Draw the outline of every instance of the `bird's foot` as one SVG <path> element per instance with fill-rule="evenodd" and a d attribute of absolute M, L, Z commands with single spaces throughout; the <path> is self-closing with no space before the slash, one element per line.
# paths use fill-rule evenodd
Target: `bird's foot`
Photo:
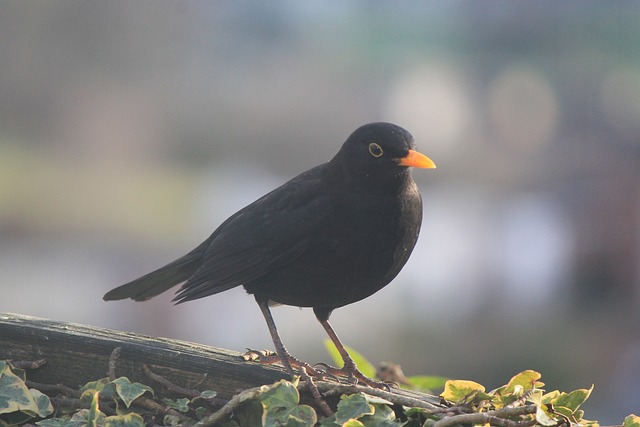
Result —
<path fill-rule="evenodd" d="M 312 366 L 305 362 L 299 360 L 287 353 L 285 354 L 286 362 L 275 352 L 268 350 L 257 351 L 259 350 L 246 349 L 248 350 L 243 356 L 244 360 L 267 364 L 282 363 L 290 372 L 293 377 L 295 374 L 294 369 L 298 371 L 301 379 L 306 382 L 309 390 L 314 400 L 327 416 L 333 415 L 333 412 L 322 397 L 318 388 L 313 379 L 325 379 L 325 372 Z"/>
<path fill-rule="evenodd" d="M 351 363 L 347 362 L 342 368 L 337 368 L 324 363 L 319 363 L 315 366 L 322 366 L 325 373 L 325 375 L 337 378 L 345 378 L 348 383 L 355 384 L 363 384 L 370 387 L 378 389 L 383 389 L 387 391 L 391 390 L 391 384 L 386 382 L 373 379 L 366 376 L 358 369 L 354 362 L 351 361 Z"/>
<path fill-rule="evenodd" d="M 247 361 L 253 361 L 265 364 L 271 364 L 280 363 L 287 367 L 287 365 L 292 368 L 304 373 L 310 377 L 317 379 L 321 379 L 325 378 L 326 374 L 325 372 L 312 366 L 309 364 L 294 357 L 288 353 L 285 355 L 286 361 L 275 352 L 268 350 L 258 351 L 260 350 L 247 349 L 248 351 L 243 355 L 243 359 Z M 290 372 L 293 376 L 294 372 Z"/>
<path fill-rule="evenodd" d="M 263 350 L 258 350 L 247 348 L 247 352 L 242 355 L 243 359 L 246 361 L 255 361 L 261 363 L 268 364 L 279 363 L 280 359 L 276 352 L 267 349 Z"/>

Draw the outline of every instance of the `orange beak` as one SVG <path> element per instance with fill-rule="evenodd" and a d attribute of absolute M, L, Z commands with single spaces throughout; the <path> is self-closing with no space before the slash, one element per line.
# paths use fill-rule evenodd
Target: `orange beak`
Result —
<path fill-rule="evenodd" d="M 404 157 L 400 159 L 399 164 L 403 166 L 421 168 L 436 168 L 435 163 L 431 159 L 424 155 L 418 152 L 413 150 L 409 150 L 408 154 Z"/>

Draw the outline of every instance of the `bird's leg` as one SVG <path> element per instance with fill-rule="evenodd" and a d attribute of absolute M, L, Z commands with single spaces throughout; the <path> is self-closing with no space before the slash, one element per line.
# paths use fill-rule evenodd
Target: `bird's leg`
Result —
<path fill-rule="evenodd" d="M 319 378 L 323 378 L 323 373 L 310 365 L 293 357 L 285 347 L 280 337 L 269 308 L 268 301 L 257 297 L 255 298 L 265 318 L 280 361 L 291 375 L 295 375 L 293 368 L 294 365 L 299 371 L 301 379 L 306 382 L 312 396 L 316 402 L 327 416 L 333 415 L 333 412 L 321 395 L 317 386 L 313 381 L 312 376 Z M 267 355 L 266 357 L 271 359 L 267 363 L 275 363 L 274 358 Z"/>
<path fill-rule="evenodd" d="M 325 366 L 328 374 L 339 376 L 346 376 L 348 381 L 355 383 L 361 382 L 373 388 L 386 389 L 390 388 L 387 383 L 369 378 L 359 371 L 355 363 L 339 339 L 336 333 L 328 321 L 331 310 L 314 308 L 314 313 L 338 351 L 343 360 L 344 364 L 342 368 L 336 368 L 329 366 Z"/>
<path fill-rule="evenodd" d="M 297 359 L 290 354 L 284 345 L 280 337 L 269 308 L 268 301 L 256 296 L 255 298 L 262 312 L 265 319 L 274 344 L 276 349 L 277 358 L 272 355 L 262 355 L 258 352 L 250 350 L 249 353 L 255 354 L 258 353 L 257 361 L 268 364 L 281 362 L 292 377 L 297 373 L 293 368 L 297 368 L 303 378 L 310 375 L 319 378 L 323 378 L 323 373 L 307 363 Z"/>
<path fill-rule="evenodd" d="M 294 377 L 295 373 L 289 361 L 292 357 L 284 345 L 279 335 L 268 305 L 268 301 L 256 297 L 256 300 L 263 314 L 276 349 L 276 352 L 281 362 L 290 374 Z"/>

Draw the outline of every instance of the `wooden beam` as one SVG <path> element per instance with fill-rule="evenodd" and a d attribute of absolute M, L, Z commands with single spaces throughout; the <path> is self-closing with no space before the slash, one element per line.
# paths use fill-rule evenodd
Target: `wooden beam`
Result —
<path fill-rule="evenodd" d="M 79 387 L 89 381 L 107 377 L 109 358 L 115 347 L 123 347 L 116 363 L 116 376 L 126 376 L 131 380 L 153 385 L 143 371 L 142 365 L 146 363 L 153 372 L 182 387 L 203 390 L 215 390 L 220 398 L 227 399 L 245 389 L 271 383 L 283 378 L 289 378 L 284 369 L 276 365 L 266 365 L 244 361 L 239 353 L 194 343 L 153 337 L 78 324 L 55 321 L 15 314 L 0 314 L 0 360 L 35 360 L 44 358 L 48 361 L 45 366 L 29 372 L 28 378 L 34 382 L 53 384 L 61 383 L 71 387 Z"/>

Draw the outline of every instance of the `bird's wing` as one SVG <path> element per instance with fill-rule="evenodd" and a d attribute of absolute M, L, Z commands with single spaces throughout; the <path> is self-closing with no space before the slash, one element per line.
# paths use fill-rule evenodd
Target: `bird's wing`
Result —
<path fill-rule="evenodd" d="M 327 210 L 322 208 L 324 199 L 324 188 L 314 168 L 302 174 L 239 211 L 222 224 L 212 235 L 201 266 L 181 287 L 174 300 L 179 303 L 204 297 L 244 284 L 287 264 L 293 261 L 305 252 L 309 242 L 307 237 L 324 223 L 323 219 Z"/>

